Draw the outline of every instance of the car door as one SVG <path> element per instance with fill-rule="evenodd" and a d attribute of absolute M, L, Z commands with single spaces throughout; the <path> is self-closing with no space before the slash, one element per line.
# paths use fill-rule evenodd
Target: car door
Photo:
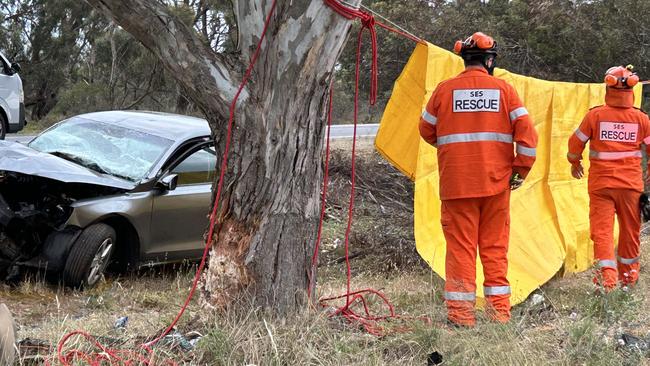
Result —
<path fill-rule="evenodd" d="M 16 131 L 21 128 L 24 121 L 24 97 L 22 89 L 22 81 L 16 71 L 12 69 L 8 60 L 0 53 L 0 107 L 4 112 L 7 118 L 8 125 L 3 128 L 10 127 L 12 131 Z M 8 132 L 6 128 L 4 133 Z M 20 123 L 20 126 L 15 125 Z"/>
<path fill-rule="evenodd" d="M 6 114 L 8 119 L 7 124 L 11 118 L 11 107 L 9 104 L 11 100 L 13 83 L 12 77 L 8 71 L 8 67 L 5 62 L 1 55 L 0 58 L 0 108 L 2 108 Z"/>
<path fill-rule="evenodd" d="M 146 254 L 148 259 L 163 262 L 184 259 L 193 259 L 201 257 L 204 241 L 203 236 L 208 224 L 208 214 L 211 201 L 211 187 L 215 172 L 216 162 L 216 155 L 213 142 L 199 144 L 191 148 L 166 170 L 162 175 L 176 174 L 178 178 L 177 187 L 172 190 L 160 190 L 153 199 L 150 252 Z"/>

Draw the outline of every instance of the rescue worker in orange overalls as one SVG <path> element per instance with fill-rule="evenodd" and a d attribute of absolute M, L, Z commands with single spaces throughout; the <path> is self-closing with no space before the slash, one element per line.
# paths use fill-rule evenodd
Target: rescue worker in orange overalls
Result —
<path fill-rule="evenodd" d="M 514 88 L 505 81 L 492 76 L 497 54 L 496 42 L 485 34 L 477 32 L 465 40 L 456 42 L 454 51 L 464 59 L 465 70 L 457 76 L 439 84 L 427 104 L 419 124 L 420 133 L 424 140 L 437 148 L 440 182 L 441 222 L 446 241 L 446 281 L 444 294 L 448 312 L 448 320 L 454 325 L 471 326 L 475 324 L 474 310 L 476 297 L 476 258 L 478 249 L 485 276 L 484 293 L 487 300 L 486 313 L 491 320 L 506 323 L 510 318 L 510 288 L 507 276 L 508 265 L 507 258 L 509 239 L 509 212 L 510 190 L 520 187 L 534 162 L 536 154 L 537 135 L 527 111 Z"/>
<path fill-rule="evenodd" d="M 650 122 L 646 114 L 633 107 L 634 97 L 632 88 L 638 83 L 639 79 L 632 71 L 632 67 L 617 66 L 607 70 L 605 77 L 606 88 L 605 105 L 594 107 L 587 114 L 579 127 L 569 139 L 569 150 L 567 157 L 572 166 L 571 170 L 573 178 L 580 179 L 584 174 L 581 162 L 583 149 L 589 140 L 590 165 L 588 183 L 588 189 L 590 201 L 590 228 L 597 268 L 594 282 L 607 292 L 617 287 L 618 281 L 623 286 L 635 285 L 639 275 L 640 236 L 640 213 L 639 200 L 644 188 L 641 163 L 642 159 L 641 144 L 646 144 L 647 151 L 650 144 Z M 617 252 L 614 249 L 613 227 L 615 214 L 618 219 L 620 231 Z"/>

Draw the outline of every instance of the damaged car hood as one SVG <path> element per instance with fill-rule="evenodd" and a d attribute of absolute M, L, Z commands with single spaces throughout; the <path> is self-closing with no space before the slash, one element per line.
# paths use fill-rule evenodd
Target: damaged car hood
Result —
<path fill-rule="evenodd" d="M 20 143 L 0 140 L 0 171 L 8 171 L 41 177 L 47 178 L 67 183 L 84 183 L 117 188 L 128 190 L 135 188 L 135 184 L 126 180 L 104 174 L 100 174 L 82 166 L 50 154 L 37 151 Z"/>

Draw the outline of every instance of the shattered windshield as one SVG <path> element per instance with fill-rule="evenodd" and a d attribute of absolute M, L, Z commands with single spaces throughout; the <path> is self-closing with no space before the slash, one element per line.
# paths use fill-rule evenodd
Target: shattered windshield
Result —
<path fill-rule="evenodd" d="M 36 150 L 54 155 L 76 163 L 94 171 L 119 177 L 132 181 L 138 181 L 144 177 L 172 144 L 172 141 L 161 137 L 130 129 L 77 117 L 73 117 L 44 132 L 29 143 L 30 147 Z"/>

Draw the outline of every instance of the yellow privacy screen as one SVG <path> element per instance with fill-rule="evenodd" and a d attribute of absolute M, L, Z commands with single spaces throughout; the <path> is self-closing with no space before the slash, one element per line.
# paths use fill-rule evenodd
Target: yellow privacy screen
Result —
<path fill-rule="evenodd" d="M 583 271 L 591 266 L 593 257 L 589 235 L 587 179 L 575 180 L 570 175 L 570 166 L 566 159 L 568 139 L 578 126 L 589 108 L 604 103 L 605 84 L 584 84 L 546 81 L 514 74 L 498 68 L 494 75 L 506 80 L 516 88 L 530 114 L 539 135 L 537 160 L 524 185 L 513 193 L 511 201 L 511 234 L 509 254 L 509 279 L 511 284 L 513 304 L 521 302 L 535 289 L 551 278 L 563 265 L 567 272 Z M 440 223 L 440 203 L 438 191 L 438 172 L 436 150 L 420 138 L 418 128 L 420 115 L 431 94 L 439 82 L 455 76 L 463 70 L 462 58 L 431 44 L 418 44 L 396 83 L 382 118 L 375 144 L 378 151 L 396 167 L 415 182 L 415 234 L 417 250 L 433 269 L 444 278 L 445 242 Z M 480 261 L 477 261 L 477 288 L 481 297 L 483 277 Z M 635 88 L 635 101 L 639 105 L 641 88 Z"/>

